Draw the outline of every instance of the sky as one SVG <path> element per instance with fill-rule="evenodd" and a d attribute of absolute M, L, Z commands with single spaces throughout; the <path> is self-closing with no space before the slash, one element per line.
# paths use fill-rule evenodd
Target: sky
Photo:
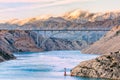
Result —
<path fill-rule="evenodd" d="M 90 12 L 99 12 L 112 11 L 116 11 L 120 10 L 120 0 L 0 0 L 0 20 L 4 20 L 16 18 L 21 19 L 27 18 L 44 15 L 54 15 L 54 16 L 62 14 L 66 12 L 71 11 L 77 9 L 86 10 Z"/>

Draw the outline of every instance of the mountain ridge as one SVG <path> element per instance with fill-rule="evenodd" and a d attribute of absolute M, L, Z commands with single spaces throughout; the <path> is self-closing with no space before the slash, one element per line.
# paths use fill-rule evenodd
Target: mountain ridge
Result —
<path fill-rule="evenodd" d="M 112 19 L 112 20 L 116 18 L 120 17 L 120 11 L 115 11 L 111 12 L 113 11 L 107 12 L 99 12 L 95 13 L 83 10 L 77 9 L 75 10 L 73 10 L 65 13 L 60 16 L 56 16 L 48 15 L 33 17 L 24 19 L 15 19 L 4 21 L 6 22 L 0 21 L 0 22 L 5 23 L 14 24 L 23 25 L 34 22 L 39 21 L 46 21 L 52 19 L 50 20 L 54 19 L 53 20 L 55 19 L 59 21 L 59 18 L 61 18 L 68 21 L 73 21 L 77 23 L 81 23 L 84 24 L 88 22 L 102 21 L 106 20 L 110 19 L 108 20 Z"/>

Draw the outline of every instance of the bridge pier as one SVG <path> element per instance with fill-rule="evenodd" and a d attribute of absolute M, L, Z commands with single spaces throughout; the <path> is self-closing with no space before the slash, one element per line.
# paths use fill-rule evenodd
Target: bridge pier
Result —
<path fill-rule="evenodd" d="M 89 45 L 89 31 L 85 32 L 87 33 L 86 38 L 87 36 L 87 45 Z"/>
<path fill-rule="evenodd" d="M 37 37 L 36 42 L 38 48 L 39 46 L 39 31 L 36 31 L 36 39 Z"/>

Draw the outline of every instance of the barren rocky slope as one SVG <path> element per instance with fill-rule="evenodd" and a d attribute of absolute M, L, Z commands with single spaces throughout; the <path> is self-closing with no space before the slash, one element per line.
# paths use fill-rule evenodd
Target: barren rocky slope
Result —
<path fill-rule="evenodd" d="M 118 52 L 113 52 L 106 54 L 103 55 L 95 59 L 94 59 L 87 61 L 81 62 L 79 65 L 72 69 L 71 74 L 71 75 L 76 76 L 88 77 L 101 78 L 105 78 L 117 80 L 120 80 L 120 51 L 116 51 Z"/>
<path fill-rule="evenodd" d="M 84 43 L 80 41 L 76 41 L 78 40 L 74 41 L 60 38 L 48 38 L 44 37 L 41 35 L 36 33 L 36 31 L 23 31 L 17 30 L 13 31 L 1 30 L 0 33 L 0 49 L 1 53 L 0 53 L 1 58 L 0 58 L 2 61 L 7 60 L 7 58 L 3 56 L 7 56 L 9 58 L 13 58 L 10 56 L 13 56 L 14 59 L 14 56 L 12 54 L 12 53 L 17 52 L 35 52 L 44 51 L 59 50 L 79 50 L 85 47 L 86 45 L 87 47 L 87 43 L 84 42 Z M 38 36 L 38 41 L 37 38 L 37 34 Z"/>
<path fill-rule="evenodd" d="M 22 51 L 26 52 L 24 51 L 30 51 L 34 52 L 37 51 L 41 51 L 41 49 L 37 48 L 35 43 L 34 43 L 33 39 L 29 37 L 28 33 L 27 33 L 24 31 L 9 31 L 1 30 L 0 33 L 0 60 L 1 62 L 6 60 L 15 59 L 15 56 L 11 53 L 15 52 Z"/>
<path fill-rule="evenodd" d="M 116 27 L 112 27 L 114 28 L 110 31 L 103 37 L 98 41 L 94 43 L 94 44 L 83 50 L 81 51 L 84 53 L 92 53 L 101 54 L 108 53 L 112 51 L 115 51 L 120 49 L 120 26 L 114 26 Z"/>

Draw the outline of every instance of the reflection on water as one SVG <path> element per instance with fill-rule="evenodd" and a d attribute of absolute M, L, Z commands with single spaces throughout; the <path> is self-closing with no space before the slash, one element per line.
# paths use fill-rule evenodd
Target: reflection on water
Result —
<path fill-rule="evenodd" d="M 97 57 L 98 55 L 81 54 L 80 51 L 51 51 L 49 52 L 32 53 L 30 53 L 28 52 L 16 54 L 17 58 L 17 60 L 13 60 L 1 63 L 0 64 L 0 80 L 102 80 L 104 79 L 99 79 L 87 78 L 79 77 L 63 76 L 64 74 L 64 68 L 67 68 L 67 74 L 69 74 L 69 72 L 71 69 L 82 61 L 91 59 Z"/>

